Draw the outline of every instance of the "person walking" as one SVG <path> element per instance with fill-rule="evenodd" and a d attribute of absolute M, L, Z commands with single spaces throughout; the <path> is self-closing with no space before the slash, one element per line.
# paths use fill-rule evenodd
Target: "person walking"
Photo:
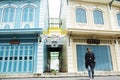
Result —
<path fill-rule="evenodd" d="M 94 79 L 94 73 L 95 63 L 96 63 L 94 54 L 89 47 L 88 49 L 87 47 L 87 51 L 85 55 L 85 66 L 88 71 L 89 78 L 90 80 Z"/>

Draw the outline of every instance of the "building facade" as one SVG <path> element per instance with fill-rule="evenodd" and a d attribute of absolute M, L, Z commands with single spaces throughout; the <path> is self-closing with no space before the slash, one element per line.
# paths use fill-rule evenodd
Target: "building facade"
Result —
<path fill-rule="evenodd" d="M 48 13 L 48 4 L 47 0 L 1 0 L 0 3 L 0 74 L 9 74 L 14 73 L 12 74 L 21 73 L 30 73 L 34 74 L 40 73 L 49 72 L 52 70 L 58 70 L 59 72 L 76 73 L 80 73 L 84 74 L 86 73 L 84 57 L 86 50 L 87 47 L 90 47 L 94 53 L 96 58 L 96 66 L 95 68 L 96 74 L 106 73 L 111 74 L 114 72 L 118 72 L 119 74 L 120 68 L 120 63 L 119 65 L 120 59 L 120 5 L 119 7 L 120 2 L 119 1 L 115 1 L 109 0 L 104 1 L 94 0 L 96 1 L 88 0 L 62 0 L 60 19 L 47 19 L 49 18 Z"/>
<path fill-rule="evenodd" d="M 65 50 L 67 57 L 66 59 L 67 63 L 67 69 L 68 73 L 85 73 L 86 71 L 84 64 L 85 64 L 84 56 L 85 56 L 87 46 L 88 47 L 90 47 L 94 53 L 96 58 L 96 66 L 95 68 L 96 74 L 101 72 L 106 74 L 106 73 L 110 74 L 114 72 L 119 72 L 120 70 L 120 64 L 119 66 L 120 58 L 120 39 L 119 41 L 120 33 L 120 9 L 119 11 L 120 6 L 117 4 L 120 4 L 120 2 L 116 0 L 117 1 L 108 0 L 104 1 L 94 0 L 96 1 L 90 0 L 66 0 L 67 3 L 63 2 L 63 10 L 61 16 L 63 20 L 62 25 L 63 28 L 67 30 L 68 34 L 67 35 L 66 50 Z"/>
<path fill-rule="evenodd" d="M 44 61 L 43 57 L 44 51 L 44 42 L 42 37 L 41 36 L 42 33 L 44 29 L 46 29 L 48 25 L 48 16 L 47 4 L 47 0 L 1 0 L 0 3 L 0 74 L 9 74 L 14 73 L 12 74 L 21 73 L 43 73 L 44 69 Z"/>

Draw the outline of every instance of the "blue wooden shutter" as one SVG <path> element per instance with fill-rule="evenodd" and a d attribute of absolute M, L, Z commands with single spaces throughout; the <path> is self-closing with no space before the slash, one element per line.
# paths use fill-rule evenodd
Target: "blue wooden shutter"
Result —
<path fill-rule="evenodd" d="M 10 12 L 9 17 L 9 22 L 13 22 L 14 21 L 14 17 L 15 9 L 14 8 L 10 8 L 9 11 Z"/>
<path fill-rule="evenodd" d="M 102 12 L 98 10 L 94 10 L 93 13 L 94 19 L 94 23 L 97 24 L 104 24 L 103 17 L 103 13 Z"/>
<path fill-rule="evenodd" d="M 35 9 L 31 7 L 29 10 L 29 21 L 32 22 L 33 20 L 34 10 Z"/>
<path fill-rule="evenodd" d="M 118 14 L 117 15 L 118 26 L 120 26 L 120 13 Z"/>
<path fill-rule="evenodd" d="M 23 22 L 27 22 L 28 12 L 28 8 L 24 8 L 23 11 L 23 16 L 22 20 Z"/>
<path fill-rule="evenodd" d="M 23 22 L 32 22 L 33 20 L 33 16 L 34 18 L 33 14 L 34 16 L 34 8 L 32 7 L 27 7 L 23 9 Z"/>
<path fill-rule="evenodd" d="M 94 53 L 96 58 L 96 65 L 95 70 L 100 71 L 109 71 L 113 70 L 112 63 L 111 54 L 110 50 L 110 46 L 104 46 L 92 45 L 94 46 L 90 45 L 79 45 L 75 46 L 77 47 L 77 57 L 78 71 L 85 71 L 86 70 L 85 67 L 85 59 L 84 59 L 87 47 L 90 47 Z"/>
<path fill-rule="evenodd" d="M 7 22 L 8 16 L 8 12 L 9 12 L 8 8 L 5 8 L 3 14 L 3 22 Z"/>
<path fill-rule="evenodd" d="M 3 22 L 13 22 L 14 21 L 14 17 L 15 9 L 11 7 L 7 8 L 5 8 L 3 14 Z"/>
<path fill-rule="evenodd" d="M 85 10 L 81 8 L 77 8 L 76 11 L 76 22 L 84 23 L 88 22 L 86 20 L 86 11 Z"/>

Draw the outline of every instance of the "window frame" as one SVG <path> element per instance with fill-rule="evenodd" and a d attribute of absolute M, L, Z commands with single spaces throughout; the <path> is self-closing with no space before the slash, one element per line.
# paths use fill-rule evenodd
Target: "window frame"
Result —
<path fill-rule="evenodd" d="M 8 23 L 15 22 L 16 9 L 16 8 L 12 6 L 8 6 L 2 9 L 2 17 L 1 21 L 4 23 Z M 8 9 L 8 11 L 10 14 L 7 13 L 7 17 L 8 16 L 6 21 L 3 19 L 6 18 L 5 15 L 4 11 L 5 13 L 5 9 Z M 12 21 L 10 20 L 11 16 L 12 15 L 14 16 L 12 18 L 14 19 Z M 9 9 L 13 9 L 14 11 L 14 12 L 11 10 Z"/>
<path fill-rule="evenodd" d="M 77 7 L 75 10 L 75 19 L 76 23 L 85 24 L 87 24 L 87 13 L 86 9 L 85 9 L 81 7 Z M 85 14 L 84 19 L 86 20 L 82 21 L 77 21 L 77 9 L 81 9 L 80 10 L 85 12 L 85 13 L 84 16 Z M 81 15 L 80 14 L 80 16 L 81 16 Z"/>
<path fill-rule="evenodd" d="M 117 23 L 117 24 L 120 28 L 120 13 L 119 11 L 116 15 Z M 119 16 L 119 21 L 118 18 L 118 14 Z"/>
<path fill-rule="evenodd" d="M 22 8 L 22 12 L 21 21 L 24 22 L 30 22 L 34 22 L 35 18 L 35 7 L 31 5 L 26 5 L 26 6 Z M 29 10 L 28 14 L 29 14 L 29 16 L 27 16 L 27 20 L 25 21 L 24 18 L 24 9 L 25 9 L 28 8 Z M 30 21 L 30 9 L 32 8 L 33 10 L 32 15 L 33 17 L 32 16 L 32 21 Z"/>
<path fill-rule="evenodd" d="M 94 9 L 93 11 L 93 16 L 94 24 L 99 25 L 104 25 L 105 24 L 104 19 L 104 14 L 102 10 L 98 9 Z M 99 15 L 103 15 L 99 18 L 101 19 L 96 18 L 94 17 L 96 17 L 96 14 L 94 14 L 95 11 L 102 13 Z M 97 22 L 95 22 L 95 18 L 96 19 L 97 19 Z M 98 13 L 97 15 L 98 16 Z M 100 21 L 101 20 L 103 21 Z"/>

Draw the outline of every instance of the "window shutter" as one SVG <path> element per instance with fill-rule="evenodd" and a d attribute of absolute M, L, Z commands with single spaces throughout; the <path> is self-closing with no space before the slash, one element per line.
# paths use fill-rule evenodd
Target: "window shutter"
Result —
<path fill-rule="evenodd" d="M 84 23 L 88 22 L 86 20 L 86 11 L 84 9 L 80 8 L 79 8 L 77 9 L 76 10 L 76 22 Z"/>
<path fill-rule="evenodd" d="M 118 26 L 120 26 L 120 13 L 118 14 L 117 15 Z"/>

